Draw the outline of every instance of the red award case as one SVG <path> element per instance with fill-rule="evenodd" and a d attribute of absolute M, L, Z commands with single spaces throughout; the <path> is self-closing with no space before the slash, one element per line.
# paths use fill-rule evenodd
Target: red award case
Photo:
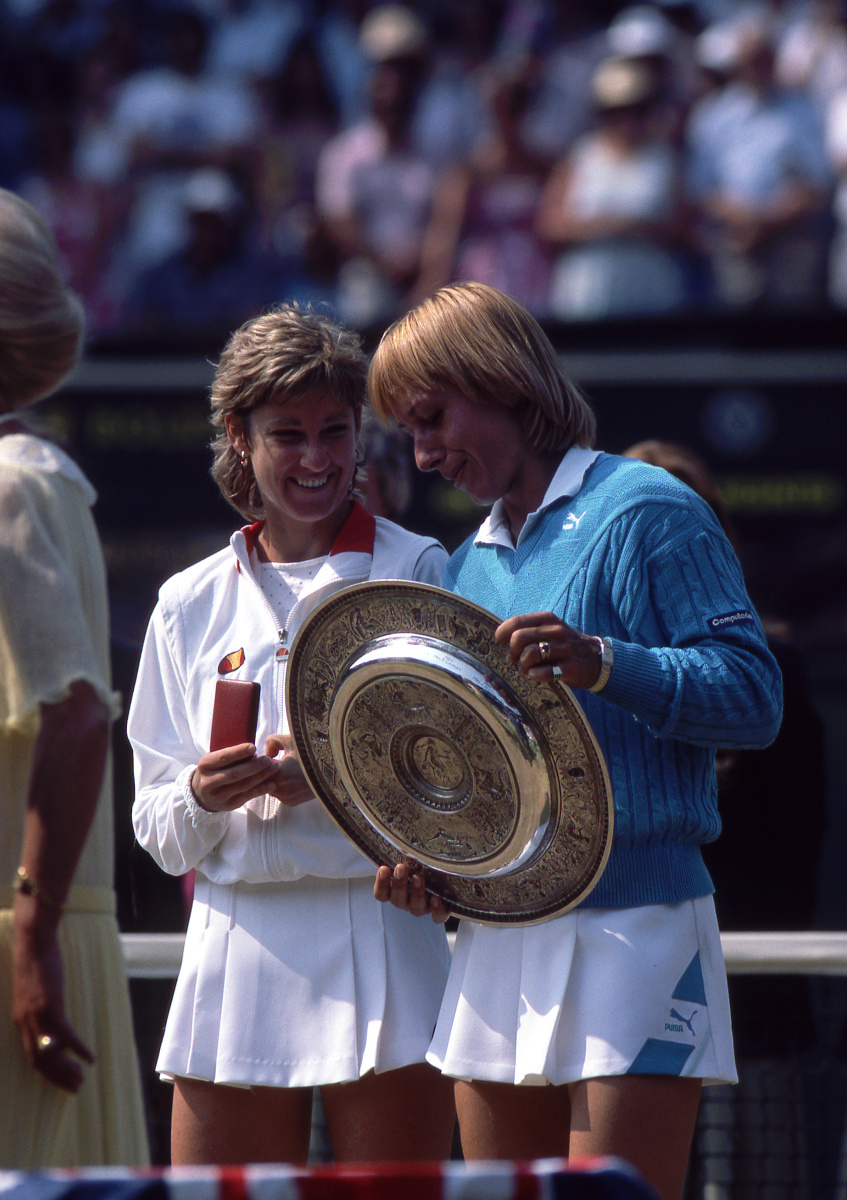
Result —
<path fill-rule="evenodd" d="M 216 683 L 215 697 L 210 738 L 210 751 L 247 743 L 255 744 L 260 692 L 260 685 L 254 681 L 219 679 Z"/>

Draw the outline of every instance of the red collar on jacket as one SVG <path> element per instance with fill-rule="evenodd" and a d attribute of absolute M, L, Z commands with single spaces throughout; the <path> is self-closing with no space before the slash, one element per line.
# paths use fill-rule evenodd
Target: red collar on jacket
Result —
<path fill-rule="evenodd" d="M 375 518 L 358 501 L 354 501 L 350 514 L 336 537 L 330 551 L 330 556 L 346 552 L 364 553 L 373 555 L 375 536 Z M 242 528 L 247 544 L 248 554 L 253 551 L 258 535 L 265 523 L 263 520 Z"/>

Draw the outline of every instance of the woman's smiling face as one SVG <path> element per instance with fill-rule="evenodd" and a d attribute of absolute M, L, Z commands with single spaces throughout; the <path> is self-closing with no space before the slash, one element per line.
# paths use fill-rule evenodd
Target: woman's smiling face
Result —
<path fill-rule="evenodd" d="M 356 443 L 360 419 L 356 410 L 321 389 L 297 399 L 272 401 L 251 412 L 244 421 L 235 416 L 227 419 L 227 429 L 235 451 L 247 453 L 263 501 L 271 543 L 280 550 L 280 541 L 292 547 L 290 562 L 328 552 L 349 511 L 349 494 L 356 467 Z"/>

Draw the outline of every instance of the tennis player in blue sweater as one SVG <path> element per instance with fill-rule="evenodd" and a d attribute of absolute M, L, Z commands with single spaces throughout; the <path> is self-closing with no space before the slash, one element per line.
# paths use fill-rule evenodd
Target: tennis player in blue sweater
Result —
<path fill-rule="evenodd" d="M 512 299 L 481 283 L 442 287 L 387 330 L 370 365 L 372 406 L 412 435 L 418 468 L 437 471 L 492 512 L 447 564 L 446 586 L 502 617 L 496 636 L 525 675 L 543 682 L 558 676 L 577 696 L 606 759 L 614 794 L 615 832 L 609 863 L 593 891 L 574 910 L 541 924 L 517 928 L 460 921 L 446 993 L 428 1059 L 456 1080 L 455 1093 L 465 1158 L 507 1159 L 614 1154 L 630 1160 L 664 1200 L 681 1196 L 702 1083 L 736 1081 L 726 977 L 709 878 L 699 846 L 719 836 L 714 759 L 716 746 L 758 747 L 774 739 L 781 719 L 781 677 L 745 588 L 737 558 L 711 510 L 696 494 L 660 468 L 594 450 L 595 417 L 535 319 Z M 443 921 L 444 907 L 402 866 L 379 869 L 376 898 Z"/>

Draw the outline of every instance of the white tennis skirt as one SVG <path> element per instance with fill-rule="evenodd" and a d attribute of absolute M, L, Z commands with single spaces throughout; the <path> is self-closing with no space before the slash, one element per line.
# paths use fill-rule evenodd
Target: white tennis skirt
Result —
<path fill-rule="evenodd" d="M 586 1078 L 632 1073 L 698 1077 L 706 1083 L 737 1082 L 725 968 L 713 902 L 711 895 L 678 904 L 615 909 L 580 908 L 547 922 L 530 927 L 486 926 L 462 920 L 457 933 L 450 975 L 428 1060 L 449 1076 L 518 1084 L 562 1084 Z"/>
<path fill-rule="evenodd" d="M 278 885 L 216 885 L 198 876 L 183 958 L 157 1064 L 163 1077 L 193 1077 L 227 1084 L 279 1086 L 310 1086 L 355 1080 L 370 1070 L 381 1072 L 424 1061 L 437 1017 L 451 960 L 445 930 L 428 919 L 418 919 L 374 899 L 372 879 L 337 880 L 312 878 Z"/>

